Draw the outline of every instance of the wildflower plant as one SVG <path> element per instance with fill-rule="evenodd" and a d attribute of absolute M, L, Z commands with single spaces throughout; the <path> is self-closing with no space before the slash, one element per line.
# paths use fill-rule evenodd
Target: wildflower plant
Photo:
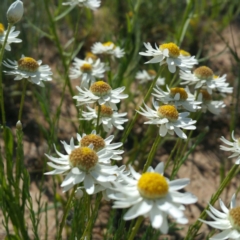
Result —
<path fill-rule="evenodd" d="M 194 239 L 201 233 L 204 239 L 239 239 L 239 210 L 236 204 L 237 188 L 228 208 L 220 199 L 221 212 L 213 206 L 238 173 L 240 151 L 239 140 L 233 135 L 238 133 L 238 88 L 230 73 L 217 68 L 200 40 L 206 34 L 195 27 L 194 22 L 200 15 L 205 23 L 214 17 L 205 16 L 205 6 L 194 7 L 191 1 L 171 9 L 180 22 L 173 21 L 163 2 L 126 1 L 123 5 L 119 1 L 81 0 L 69 0 L 58 3 L 47 0 L 33 2 L 26 6 L 21 0 L 16 0 L 6 9 L 7 1 L 2 4 L 1 16 L 5 18 L 0 25 L 0 203 L 3 236 L 7 239 L 129 239 L 147 239 L 170 238 L 174 234 L 186 240 Z M 193 185 L 194 179 L 188 168 L 192 162 L 199 164 L 194 152 L 205 147 L 212 132 L 220 137 L 218 126 L 224 129 L 226 138 L 222 136 L 220 150 L 231 152 L 229 158 L 236 158 L 235 165 L 221 157 L 220 177 L 216 177 L 216 189 L 207 196 L 201 196 L 201 184 Z M 213 8 L 210 0 L 208 6 L 214 16 L 237 16 L 238 10 L 233 2 Z M 208 234 L 200 229 L 203 223 L 222 231 Z M 200 206 L 200 212 L 189 218 L 191 208 Z M 161 12 L 161 28 L 157 25 L 156 12 Z M 100 219 L 104 220 L 96 236 L 96 224 Z M 232 141 L 228 138 L 226 129 L 228 125 L 232 132 Z M 191 52 L 184 51 L 182 47 L 189 47 Z M 196 38 L 194 31 L 199 32 L 200 38 Z M 238 56 L 233 54 L 235 60 L 239 62 Z M 213 65 L 214 72 L 206 64 Z M 152 45 L 151 40 L 160 44 Z M 225 18 L 219 22 L 226 24 Z M 230 45 L 226 44 L 232 54 Z M 207 215 L 214 220 L 206 219 Z M 233 13 L 228 9 L 236 9 Z M 237 186 L 232 184 L 231 189 Z"/>

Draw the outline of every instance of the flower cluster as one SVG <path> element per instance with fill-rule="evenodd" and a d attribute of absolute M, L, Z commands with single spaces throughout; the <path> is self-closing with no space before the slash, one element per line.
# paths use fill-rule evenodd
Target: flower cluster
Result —
<path fill-rule="evenodd" d="M 226 95 L 232 93 L 233 89 L 227 81 L 227 74 L 217 75 L 209 66 L 202 66 L 196 67 L 198 61 L 195 57 L 172 42 L 157 44 L 153 47 L 150 43 L 144 43 L 145 51 L 138 52 L 141 56 L 150 57 L 144 70 L 134 72 L 137 65 L 131 66 L 130 62 L 131 52 L 136 53 L 133 44 L 128 41 L 117 40 L 102 42 L 96 42 L 89 48 L 85 58 L 80 58 L 75 56 L 82 56 L 82 52 L 72 50 L 67 53 L 67 45 L 61 53 L 64 69 L 65 81 L 61 100 L 54 123 L 58 121 L 66 86 L 70 88 L 71 98 L 75 101 L 78 121 L 76 139 L 70 137 L 70 142 L 61 140 L 61 148 L 53 144 L 55 152 L 51 154 L 44 154 L 48 160 L 47 164 L 51 169 L 45 175 L 62 175 L 61 187 L 63 192 L 72 191 L 60 226 L 59 237 L 74 196 L 79 199 L 83 196 L 96 194 L 111 202 L 114 209 L 125 209 L 123 219 L 127 221 L 138 218 L 132 232 L 136 230 L 142 217 L 148 218 L 152 227 L 158 230 L 163 234 L 168 234 L 170 226 L 169 220 L 180 224 L 187 224 L 188 220 L 184 214 L 185 205 L 196 203 L 198 198 L 191 193 L 183 190 L 190 182 L 189 178 L 176 179 L 177 172 L 186 159 L 185 149 L 194 142 L 186 139 L 192 137 L 192 133 L 197 127 L 197 120 L 208 111 L 216 115 L 220 114 L 222 108 L 226 106 L 223 100 Z M 0 22 L 0 55 L 5 74 L 13 76 L 16 81 L 23 80 L 25 83 L 20 105 L 19 120 L 16 126 L 18 132 L 22 131 L 21 114 L 26 92 L 27 82 L 43 87 L 51 80 L 53 74 L 49 66 L 42 64 L 42 60 L 36 60 L 32 57 L 23 55 L 17 60 L 8 59 L 3 61 L 4 50 L 12 51 L 11 44 L 23 42 L 17 37 L 21 34 L 14 25 L 21 20 L 24 12 L 22 1 L 16 0 L 9 8 L 6 15 L 8 26 L 6 30 Z M 216 198 L 212 199 L 205 211 L 214 221 L 205 220 L 203 216 L 199 221 L 222 231 L 209 239 L 240 239 L 240 207 L 236 207 L 236 194 L 233 194 L 229 208 L 219 199 L 221 211 L 215 209 L 213 205 Z M 87 8 L 95 11 L 101 6 L 101 0 L 67 0 L 58 8 L 64 10 L 57 18 L 51 18 L 51 22 L 59 20 L 75 7 Z M 155 135 L 149 136 L 138 144 L 138 137 L 132 136 L 128 138 L 129 134 L 138 118 L 139 114 L 146 118 L 144 124 L 155 125 L 147 130 L 157 129 Z M 236 158 L 234 169 L 240 164 L 240 139 L 236 139 L 232 131 L 232 142 L 221 136 L 222 144 L 219 149 L 232 153 L 228 158 Z M 166 164 L 154 158 L 162 140 L 167 140 L 170 134 L 170 140 L 176 140 L 176 145 L 172 150 Z M 89 207 L 86 219 L 86 229 L 81 239 L 86 238 L 90 234 L 95 212 L 91 209 L 89 200 L 95 199 L 88 196 Z M 124 107 L 124 101 L 128 100 L 138 106 L 133 117 L 130 112 L 131 108 Z M 1 114 L 4 114 L 3 82 L 0 77 L 0 86 Z M 73 88 L 69 79 L 80 79 L 80 84 Z M 129 151 L 125 153 L 124 148 L 128 142 L 130 147 L 134 141 L 134 147 Z M 152 139 L 154 140 L 145 162 L 145 155 Z M 169 165 L 172 171 L 167 178 L 164 174 Z M 14 188 L 18 187 L 21 176 L 17 173 L 16 180 L 17 184 Z M 138 80 L 131 85 L 126 83 L 130 78 Z M 56 30 L 52 40 L 59 44 Z M 229 174 L 221 184 L 225 183 L 234 175 Z M 5 131 L 6 119 L 3 115 L 3 127 Z M 147 90 L 145 94 L 139 94 L 140 90 Z M 121 137 L 127 142 L 116 141 Z M 125 127 L 129 117 L 132 121 Z M 123 154 L 131 156 L 127 160 Z M 18 196 L 19 191 L 15 191 L 14 195 Z M 217 194 L 223 189 L 221 185 Z M 76 39 L 68 44 L 76 43 Z M 176 155 L 176 160 L 170 162 Z M 130 12 L 126 17 L 130 19 Z M 136 144 L 141 147 L 135 149 Z M 121 60 L 124 64 L 118 65 Z M 191 151 L 197 146 L 192 146 Z M 67 10 L 64 6 L 69 6 Z M 8 215 L 3 216 L 8 219 Z"/>

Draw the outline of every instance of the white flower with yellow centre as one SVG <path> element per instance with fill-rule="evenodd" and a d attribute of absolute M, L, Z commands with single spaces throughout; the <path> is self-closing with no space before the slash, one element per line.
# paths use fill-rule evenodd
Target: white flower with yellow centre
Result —
<path fill-rule="evenodd" d="M 9 60 L 3 62 L 3 65 L 13 70 L 5 71 L 4 71 L 6 74 L 15 76 L 14 80 L 19 80 L 26 79 L 30 82 L 42 87 L 44 87 L 43 81 L 52 81 L 52 76 L 51 78 L 52 73 L 50 67 L 47 65 L 41 65 L 42 61 L 40 60 L 36 61 L 36 60 L 30 57 L 26 57 L 22 55 L 21 59 L 17 61 L 13 61 Z"/>
<path fill-rule="evenodd" d="M 120 102 L 122 98 L 123 99 L 127 98 L 129 96 L 126 94 L 121 94 L 125 89 L 125 87 L 121 87 L 116 89 L 112 89 L 108 83 L 101 81 L 97 81 L 90 86 L 89 90 L 85 88 L 86 89 L 83 89 L 77 86 L 77 90 L 79 91 L 79 95 L 72 97 L 77 100 L 77 105 L 82 105 L 94 103 L 98 103 L 99 105 L 103 105 L 103 104 L 110 107 L 114 110 L 118 110 L 116 104 Z"/>
<path fill-rule="evenodd" d="M 170 104 L 176 106 L 177 109 L 179 109 L 183 108 L 191 112 L 197 112 L 195 111 L 201 108 L 200 106 L 197 106 L 201 104 L 200 100 L 199 102 L 195 101 L 195 97 L 190 93 L 188 88 L 185 88 L 187 89 L 177 87 L 169 89 L 167 85 L 167 92 L 164 91 L 157 86 L 152 90 L 156 93 L 152 93 L 153 96 L 157 98 L 155 99 L 162 102 L 165 104 Z"/>
<path fill-rule="evenodd" d="M 227 93 L 231 94 L 233 91 L 233 87 L 229 87 L 229 83 L 225 82 L 228 80 L 226 79 L 227 75 L 225 73 L 224 75 L 220 77 L 221 76 L 214 75 L 213 79 L 216 81 L 217 81 L 217 83 L 216 90 L 224 97 L 225 97 L 225 93 Z"/>
<path fill-rule="evenodd" d="M 75 6 L 84 7 L 88 8 L 92 10 L 95 10 L 100 7 L 101 1 L 99 0 L 69 0 L 71 1 L 62 3 L 62 5 L 66 5 Z"/>
<path fill-rule="evenodd" d="M 97 152 L 93 150 L 93 145 L 86 147 L 79 146 L 75 146 L 72 138 L 69 145 L 63 141 L 62 143 L 67 154 L 65 155 L 61 153 L 54 148 L 59 158 L 54 157 L 46 154 L 46 155 L 52 162 L 46 163 L 51 167 L 55 169 L 55 170 L 45 173 L 45 175 L 66 174 L 65 178 L 61 185 L 64 189 L 63 190 L 64 192 L 70 190 L 75 184 L 83 183 L 84 188 L 89 195 L 95 193 L 95 185 L 97 184 L 106 187 L 110 186 L 110 182 L 116 179 L 117 170 L 117 166 L 106 165 L 110 160 L 113 154 L 104 150 L 101 150 Z"/>
<path fill-rule="evenodd" d="M 90 133 L 92 134 L 85 135 L 87 134 L 82 134 L 82 136 L 79 134 L 77 134 L 77 139 L 79 143 L 78 147 L 79 146 L 83 147 L 88 146 L 91 144 L 93 144 L 93 150 L 96 151 L 104 150 L 107 152 L 112 153 L 111 159 L 114 160 L 122 160 L 122 156 L 119 156 L 124 153 L 124 150 L 120 150 L 117 148 L 120 148 L 123 144 L 122 142 L 116 143 L 111 143 L 114 138 L 114 135 L 111 135 L 104 139 L 101 136 L 97 135 L 95 130 L 94 130 Z M 110 161 L 106 163 L 110 163 Z"/>
<path fill-rule="evenodd" d="M 226 106 L 223 101 L 212 101 L 212 97 L 206 89 L 200 89 L 197 99 L 197 101 L 203 102 L 202 103 L 201 107 L 202 107 L 201 111 L 205 113 L 207 110 L 216 115 L 217 115 L 222 111 L 220 110 Z M 197 95 L 197 93 L 194 94 Z"/>
<path fill-rule="evenodd" d="M 231 239 L 235 239 L 239 240 L 240 238 L 240 207 L 236 205 L 236 198 L 235 193 L 232 197 L 230 204 L 230 208 L 228 209 L 225 205 L 221 199 L 219 199 L 219 202 L 222 212 L 216 209 L 210 204 L 209 205 L 210 211 L 208 210 L 206 211 L 208 214 L 214 221 L 207 221 L 200 219 L 198 220 L 212 227 L 223 231 L 219 233 L 210 238 L 210 240 L 218 240 Z"/>
<path fill-rule="evenodd" d="M 189 130 L 193 130 L 197 128 L 195 127 L 197 126 L 192 125 L 196 123 L 196 121 L 186 117 L 189 115 L 189 112 L 185 112 L 179 113 L 174 105 L 166 105 L 158 106 L 154 101 L 153 105 L 156 110 L 154 110 L 149 107 L 145 104 L 144 104 L 146 109 L 140 107 L 141 111 L 142 112 L 138 111 L 140 114 L 148 118 L 150 120 L 144 123 L 145 124 L 149 124 L 161 126 L 159 128 L 159 135 L 163 137 L 167 134 L 174 135 L 174 131 L 180 138 L 184 139 L 188 139 L 186 135 L 181 129 Z"/>
<path fill-rule="evenodd" d="M 232 138 L 233 142 L 229 141 L 222 136 L 220 139 L 221 141 L 227 145 L 228 146 L 220 145 L 220 149 L 226 151 L 232 152 L 232 155 L 228 157 L 230 158 L 237 157 L 237 161 L 236 159 L 235 164 L 239 165 L 240 163 L 240 138 L 236 139 L 234 136 L 234 130 L 232 133 Z"/>
<path fill-rule="evenodd" d="M 88 106 L 87 105 L 88 112 L 84 111 L 82 113 L 83 118 L 80 118 L 80 120 L 93 120 L 93 122 L 95 125 L 96 127 L 97 121 L 99 108 L 100 106 L 100 111 L 99 124 L 100 126 L 102 124 L 104 131 L 109 132 L 114 127 L 115 127 L 119 130 L 124 130 L 123 124 L 129 120 L 125 118 L 124 117 L 128 114 L 126 113 L 117 113 L 119 112 L 113 110 L 111 107 L 103 105 L 99 106 L 96 106 L 94 109 Z"/>
<path fill-rule="evenodd" d="M 198 89 L 204 87 L 206 88 L 209 94 L 212 94 L 212 91 L 215 90 L 222 92 L 231 92 L 231 89 L 226 82 L 226 78 L 222 77 L 218 79 L 210 68 L 205 66 L 201 66 L 193 71 L 193 73 L 189 72 L 180 71 L 180 77 L 183 81 L 182 80 L 181 85 L 192 85 L 196 84 L 194 89 Z"/>
<path fill-rule="evenodd" d="M 115 44 L 111 42 L 99 43 L 101 42 L 97 42 L 92 46 L 91 50 L 93 54 L 102 54 L 111 55 L 117 58 L 121 58 L 123 57 L 125 53 L 124 50 L 117 46 L 115 46 Z"/>
<path fill-rule="evenodd" d="M 105 73 L 107 69 L 104 63 L 101 62 L 100 59 L 95 60 L 91 58 L 85 59 L 87 60 L 82 60 L 78 58 L 74 58 L 73 67 L 70 68 L 70 73 L 69 77 L 72 79 L 81 78 L 81 87 L 84 88 L 89 88 L 90 85 L 96 81 L 96 79 L 103 78 Z"/>
<path fill-rule="evenodd" d="M 154 80 L 157 74 L 156 71 L 152 70 L 147 70 L 149 71 L 144 70 L 142 71 L 137 72 L 136 76 L 135 77 L 139 82 L 139 84 L 143 84 Z M 157 81 L 156 82 L 157 85 L 164 85 L 165 83 L 165 78 L 158 77 Z"/>
<path fill-rule="evenodd" d="M 176 71 L 176 67 L 179 67 L 181 70 L 186 71 L 190 71 L 190 70 L 197 62 L 197 60 L 193 57 L 189 59 L 189 58 L 181 54 L 179 48 L 176 44 L 172 43 L 165 43 L 159 46 L 155 45 L 155 49 L 152 47 L 150 43 L 143 43 L 147 50 L 145 51 L 147 52 L 140 52 L 139 55 L 154 57 L 149 61 L 145 63 L 160 63 L 160 65 L 167 63 L 168 67 L 168 68 L 171 73 L 175 73 Z M 195 61 L 192 60 L 195 59 Z"/>
<path fill-rule="evenodd" d="M 5 50 L 10 51 L 11 51 L 11 47 L 10 44 L 13 43 L 18 43 L 22 42 L 22 40 L 16 37 L 19 35 L 20 31 L 14 31 L 15 29 L 14 25 L 12 28 L 11 26 L 11 29 L 9 33 L 5 47 Z M 0 47 L 2 46 L 4 42 L 6 37 L 6 33 L 7 33 L 5 30 L 4 25 L 0 23 Z"/>
<path fill-rule="evenodd" d="M 184 206 L 181 204 L 191 204 L 196 202 L 197 198 L 192 194 L 187 192 L 183 193 L 177 191 L 186 186 L 190 182 L 189 179 L 169 180 L 163 176 L 164 170 L 164 163 L 159 163 L 155 169 L 149 167 L 146 173 L 141 174 L 137 173 L 130 165 L 130 170 L 133 178 L 126 176 L 122 176 L 127 184 L 122 185 L 122 184 L 114 182 L 115 190 L 117 192 L 107 191 L 109 198 L 114 200 L 113 208 L 130 208 L 125 214 L 123 218 L 125 220 L 130 220 L 140 216 L 149 217 L 153 228 L 158 229 L 165 235 L 168 231 L 168 225 L 167 216 L 169 215 L 176 220 L 177 223 L 186 224 L 188 220 L 181 209 Z"/>

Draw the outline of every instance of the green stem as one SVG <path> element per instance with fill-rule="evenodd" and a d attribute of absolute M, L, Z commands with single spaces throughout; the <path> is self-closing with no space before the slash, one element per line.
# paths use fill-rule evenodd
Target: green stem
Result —
<path fill-rule="evenodd" d="M 99 124 L 101 111 L 101 104 L 100 106 L 97 102 L 98 108 L 98 115 L 97 119 L 96 132 L 98 135 L 100 126 Z"/>
<path fill-rule="evenodd" d="M 102 193 L 98 193 L 96 198 L 95 203 L 94 212 L 93 210 L 91 217 L 89 214 L 89 219 L 84 232 L 81 237 L 80 240 L 89 239 L 91 239 L 90 236 L 92 232 L 93 224 L 94 226 L 94 221 L 96 218 L 99 211 L 99 207 L 101 202 L 102 197 Z M 91 205 L 91 200 L 89 203 L 89 208 Z"/>
<path fill-rule="evenodd" d="M 72 97 L 74 96 L 74 92 L 72 88 L 70 80 L 68 74 L 68 67 L 69 67 L 66 61 L 64 54 L 64 52 L 61 45 L 57 32 L 55 23 L 53 14 L 50 11 L 49 6 L 49 2 L 48 0 L 44 0 L 44 3 L 47 14 L 49 19 L 52 32 L 55 42 L 57 48 L 60 55 L 61 59 L 64 69 L 64 75 L 65 73 L 64 79 L 66 79 L 66 82 Z"/>
<path fill-rule="evenodd" d="M 139 216 L 133 228 L 132 229 L 131 233 L 128 239 L 129 240 L 133 240 L 136 235 L 141 224 L 144 218 L 142 217 L 144 216 L 140 216 L 140 218 Z"/>
<path fill-rule="evenodd" d="M 130 132 L 133 127 L 133 126 L 137 119 L 139 114 L 140 113 L 136 112 L 132 120 L 127 127 L 123 134 L 123 136 L 121 142 L 125 142 L 127 138 L 130 133 Z M 140 107 L 143 107 L 145 102 L 147 102 L 147 101 L 149 98 L 152 92 L 152 90 L 156 83 L 158 78 L 160 75 L 163 68 L 161 68 L 158 74 L 157 74 L 150 87 L 148 90 L 148 91 Z"/>
<path fill-rule="evenodd" d="M 178 138 L 175 144 L 173 149 L 172 149 L 170 154 L 166 162 L 164 170 L 165 172 L 168 167 L 170 162 L 170 161 L 172 158 L 172 157 L 176 150 L 180 140 L 180 138 Z"/>
<path fill-rule="evenodd" d="M 64 214 L 62 220 L 60 224 L 60 228 L 58 233 L 57 240 L 60 240 L 61 239 L 62 231 L 64 227 L 67 216 L 68 213 L 70 208 L 73 197 L 75 194 L 76 186 L 75 186 L 67 202 L 66 209 L 65 207 Z"/>
<path fill-rule="evenodd" d="M 2 124 L 4 129 L 5 129 L 6 123 L 5 109 L 4 104 L 4 95 L 3 91 L 2 74 L 2 62 L 5 49 L 6 43 L 7 45 L 7 40 L 11 29 L 13 25 L 14 24 L 8 24 L 8 26 L 5 38 L 3 43 L 2 46 L 0 53 L 0 98 L 1 106 L 2 120 Z"/>
<path fill-rule="evenodd" d="M 146 172 L 148 168 L 151 164 L 157 150 L 159 144 L 161 140 L 161 137 L 158 133 L 158 136 L 156 137 L 151 149 L 150 153 L 149 154 L 145 165 L 144 166 L 143 172 Z"/>
<path fill-rule="evenodd" d="M 228 173 L 226 177 L 221 184 L 216 192 L 211 199 L 209 204 L 213 205 L 216 202 L 220 195 L 235 175 L 238 169 L 239 165 L 237 165 L 235 164 Z M 203 223 L 198 220 L 191 226 L 190 226 L 187 234 L 184 240 L 187 240 L 194 239 Z M 204 220 L 206 218 L 207 214 L 206 210 L 210 209 L 209 208 L 209 205 L 203 210 L 199 218 Z"/>
<path fill-rule="evenodd" d="M 21 120 L 22 116 L 22 113 L 24 102 L 25 97 L 26 93 L 26 89 L 28 84 L 28 80 L 26 79 L 22 80 L 24 81 L 23 84 L 23 89 L 21 99 L 20 107 L 19 111 L 18 120 L 22 121 Z"/>

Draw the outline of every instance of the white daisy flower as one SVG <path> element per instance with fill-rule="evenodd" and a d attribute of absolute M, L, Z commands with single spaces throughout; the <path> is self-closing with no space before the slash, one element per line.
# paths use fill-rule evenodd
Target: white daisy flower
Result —
<path fill-rule="evenodd" d="M 135 77 L 138 81 L 139 79 L 139 84 L 143 84 L 149 82 L 149 81 L 153 81 L 157 74 L 156 71 L 152 70 L 147 70 L 149 71 L 144 70 L 142 71 L 138 71 Z M 165 83 L 165 78 L 163 78 L 159 77 L 156 82 L 157 85 L 164 85 Z"/>
<path fill-rule="evenodd" d="M 210 211 L 206 210 L 207 214 L 215 221 L 207 221 L 200 219 L 198 220 L 214 228 L 222 230 L 223 231 L 219 233 L 210 238 L 210 240 L 218 240 L 231 239 L 235 239 L 239 240 L 240 238 L 240 207 L 236 207 L 236 197 L 234 193 L 233 195 L 230 204 L 230 209 L 227 208 L 221 199 L 219 199 L 219 202 L 222 212 L 216 209 L 210 204 L 209 205 Z"/>
<path fill-rule="evenodd" d="M 96 151 L 104 150 L 107 152 L 112 153 L 111 159 L 114 160 L 118 160 L 116 161 L 122 160 L 122 156 L 119 156 L 124 153 L 124 150 L 120 150 L 117 148 L 119 148 L 124 144 L 121 142 L 115 143 L 111 143 L 114 137 L 114 135 L 111 135 L 104 139 L 101 136 L 97 135 L 95 130 L 94 130 L 90 133 L 92 134 L 85 135 L 87 134 L 82 134 L 82 136 L 79 134 L 77 134 L 77 139 L 79 143 L 78 146 L 85 147 L 91 145 L 89 144 L 93 144 L 93 150 Z M 109 158 L 109 162 L 107 163 L 111 163 Z"/>
<path fill-rule="evenodd" d="M 226 106 L 223 101 L 212 101 L 212 97 L 206 89 L 201 89 L 199 92 L 197 99 L 197 101 L 203 102 L 202 103 L 201 109 L 204 114 L 207 110 L 216 115 L 217 115 L 222 111 L 220 110 Z M 197 94 L 196 92 L 195 95 Z"/>
<path fill-rule="evenodd" d="M 25 57 L 23 54 L 19 61 L 14 61 L 8 60 L 3 62 L 3 65 L 7 67 L 13 69 L 8 71 L 4 71 L 6 74 L 11 75 L 15 75 L 14 81 L 15 80 L 27 79 L 30 82 L 42 87 L 44 87 L 43 81 L 51 81 L 52 79 L 51 75 L 53 74 L 51 71 L 50 67 L 47 65 L 40 65 L 42 64 L 42 60 L 40 60 L 36 61 L 36 60 L 30 57 Z"/>
<path fill-rule="evenodd" d="M 95 60 L 91 58 L 87 58 L 86 60 L 82 60 L 78 58 L 74 58 L 73 67 L 70 68 L 70 73 L 69 77 L 72 79 L 75 79 L 81 77 L 81 87 L 84 88 L 89 88 L 89 85 L 95 82 L 97 78 L 103 78 L 105 73 L 107 69 L 104 63 L 101 62 L 100 59 Z"/>
<path fill-rule="evenodd" d="M 232 152 L 233 154 L 228 158 L 237 157 L 237 159 L 235 163 L 236 165 L 240 164 L 240 139 L 236 139 L 234 136 L 234 130 L 232 133 L 232 138 L 233 142 L 229 141 L 222 136 L 221 138 L 220 138 L 222 142 L 226 144 L 228 146 L 220 145 L 220 149 L 226 151 Z"/>
<path fill-rule="evenodd" d="M 97 55 L 93 54 L 93 53 L 89 51 L 85 53 L 85 60 L 89 60 L 91 58 L 94 62 L 98 59 Z"/>
<path fill-rule="evenodd" d="M 125 53 L 124 50 L 117 46 L 115 46 L 115 44 L 111 42 L 99 43 L 101 42 L 97 42 L 92 46 L 91 50 L 93 54 L 104 54 L 111 55 L 117 58 L 121 58 L 123 57 Z"/>
<path fill-rule="evenodd" d="M 217 81 L 217 83 L 216 90 L 224 97 L 225 97 L 225 93 L 229 93 L 229 94 L 233 93 L 233 87 L 229 87 L 229 83 L 225 82 L 228 80 L 226 79 L 227 75 L 225 73 L 224 75 L 220 77 L 221 76 L 214 75 L 213 79 L 216 81 Z"/>
<path fill-rule="evenodd" d="M 123 99 L 127 98 L 129 96 L 126 94 L 120 94 L 125 90 L 125 86 L 116 89 L 112 89 L 109 84 L 103 81 L 97 81 L 91 85 L 89 90 L 85 88 L 86 89 L 82 89 L 77 86 L 77 90 L 79 91 L 79 95 L 72 97 L 77 100 L 78 104 L 76 105 L 83 105 L 87 104 L 96 103 L 96 102 L 100 105 L 105 105 L 110 107 L 114 110 L 118 110 L 116 104 L 120 102 L 122 98 Z"/>
<path fill-rule="evenodd" d="M 222 93 L 230 93 L 232 92 L 232 88 L 227 86 L 229 85 L 226 81 L 226 75 L 225 75 L 221 77 L 216 77 L 211 69 L 205 66 L 201 66 L 193 71 L 193 73 L 189 72 L 180 71 L 180 78 L 185 81 L 181 81 L 181 85 L 191 85 L 196 84 L 194 89 L 200 89 L 198 88 L 206 87 L 207 90 L 209 94 L 212 94 L 212 90 L 216 90 Z"/>
<path fill-rule="evenodd" d="M 10 44 L 13 43 L 18 43 L 22 42 L 22 40 L 16 37 L 19 35 L 20 31 L 13 31 L 15 30 L 15 26 L 14 26 L 12 27 L 11 27 L 7 40 L 5 47 L 5 50 L 10 51 L 11 51 L 11 47 Z M 5 31 L 4 26 L 4 25 L 0 23 L 0 46 L 2 46 L 4 42 L 6 37 L 7 31 Z"/>
<path fill-rule="evenodd" d="M 145 63 L 160 63 L 160 65 L 165 64 L 165 62 L 168 66 L 168 68 L 171 73 L 175 73 L 176 71 L 176 67 L 178 67 L 184 71 L 190 71 L 190 70 L 197 62 L 198 61 L 194 57 L 190 58 L 186 57 L 180 53 L 180 49 L 179 48 L 176 44 L 172 43 L 166 43 L 159 46 L 155 45 L 155 49 L 152 47 L 150 43 L 143 43 L 147 50 L 145 51 L 147 52 L 141 52 L 138 54 L 145 56 L 149 56 L 154 57 L 149 61 Z"/>
<path fill-rule="evenodd" d="M 114 182 L 116 192 L 107 191 L 109 198 L 114 200 L 113 208 L 130 208 L 125 214 L 123 218 L 125 220 L 130 220 L 140 216 L 149 217 L 151 222 L 152 227 L 160 230 L 165 235 L 168 231 L 168 226 L 167 215 L 169 215 L 176 220 L 177 223 L 186 224 L 188 220 L 181 209 L 183 205 L 181 204 L 188 204 L 195 203 L 198 199 L 192 194 L 187 192 L 185 193 L 177 192 L 191 182 L 188 179 L 180 179 L 171 181 L 163 176 L 164 170 L 164 163 L 159 163 L 155 169 L 149 167 L 146 173 L 141 174 L 137 173 L 130 165 L 130 169 L 133 179 L 126 176 L 122 176 L 127 183 L 123 185 L 119 183 Z"/>
<path fill-rule="evenodd" d="M 101 105 L 100 112 L 99 124 L 102 124 L 104 131 L 108 132 L 114 127 L 115 127 L 119 130 L 124 130 L 123 124 L 129 120 L 125 118 L 122 118 L 128 114 L 126 113 L 119 113 L 116 111 L 115 111 L 110 107 L 103 105 Z M 80 120 L 93 120 L 93 122 L 95 125 L 96 127 L 98 115 L 98 106 L 93 109 L 91 107 L 87 106 L 87 108 L 89 112 L 85 112 L 85 111 L 82 112 L 83 118 L 80 118 Z"/>
<path fill-rule="evenodd" d="M 101 1 L 99 0 L 71 0 L 68 2 L 63 2 L 62 5 L 66 5 L 75 6 L 84 7 L 88 8 L 92 10 L 95 10 L 100 7 Z"/>
<path fill-rule="evenodd" d="M 148 118 L 150 120 L 144 123 L 145 124 L 150 124 L 159 125 L 159 135 L 163 137 L 168 133 L 168 134 L 173 135 L 175 131 L 178 136 L 179 137 L 183 139 L 187 139 L 186 135 L 180 128 L 188 130 L 192 130 L 196 129 L 196 126 L 192 125 L 196 123 L 196 121 L 191 119 L 192 118 L 186 118 L 189 114 L 189 112 L 185 112 L 181 113 L 178 112 L 175 106 L 170 105 L 166 105 L 158 106 L 154 101 L 153 105 L 156 110 L 154 110 L 149 107 L 145 104 L 144 103 L 146 110 L 144 108 L 140 107 L 140 108 L 142 112 L 138 111 L 140 114 Z"/>
<path fill-rule="evenodd" d="M 65 155 L 61 153 L 57 150 L 55 146 L 55 150 L 59 158 L 54 157 L 46 154 L 46 155 L 52 162 L 46 163 L 51 167 L 55 168 L 54 170 L 49 172 L 45 173 L 45 175 L 50 175 L 66 173 L 67 174 L 64 180 L 60 186 L 64 188 L 63 190 L 64 192 L 69 190 L 75 185 L 83 182 L 84 188 L 89 195 L 95 193 L 95 185 L 97 184 L 105 187 L 110 186 L 110 182 L 115 180 L 117 172 L 118 166 L 111 166 L 108 164 L 113 154 L 104 150 L 101 150 L 97 152 L 93 150 L 93 144 L 87 147 L 83 147 L 75 146 L 72 138 L 69 145 L 62 141 L 62 143 L 67 154 Z"/>
<path fill-rule="evenodd" d="M 185 59 L 185 63 L 189 65 L 196 65 L 198 64 L 198 60 L 194 57 L 196 56 L 190 56 L 192 55 L 188 52 L 184 50 L 180 49 L 180 56 Z"/>
<path fill-rule="evenodd" d="M 197 105 L 201 104 L 201 101 L 197 102 L 196 100 L 195 102 L 195 97 L 190 93 L 188 88 L 185 88 L 187 89 L 177 87 L 169 89 L 167 85 L 167 92 L 164 91 L 157 86 L 152 90 L 156 92 L 151 94 L 155 97 L 156 97 L 157 100 L 163 102 L 164 104 L 168 104 L 176 106 L 176 108 L 183 108 L 191 112 L 197 112 L 195 111 L 201 108 L 200 106 Z"/>

